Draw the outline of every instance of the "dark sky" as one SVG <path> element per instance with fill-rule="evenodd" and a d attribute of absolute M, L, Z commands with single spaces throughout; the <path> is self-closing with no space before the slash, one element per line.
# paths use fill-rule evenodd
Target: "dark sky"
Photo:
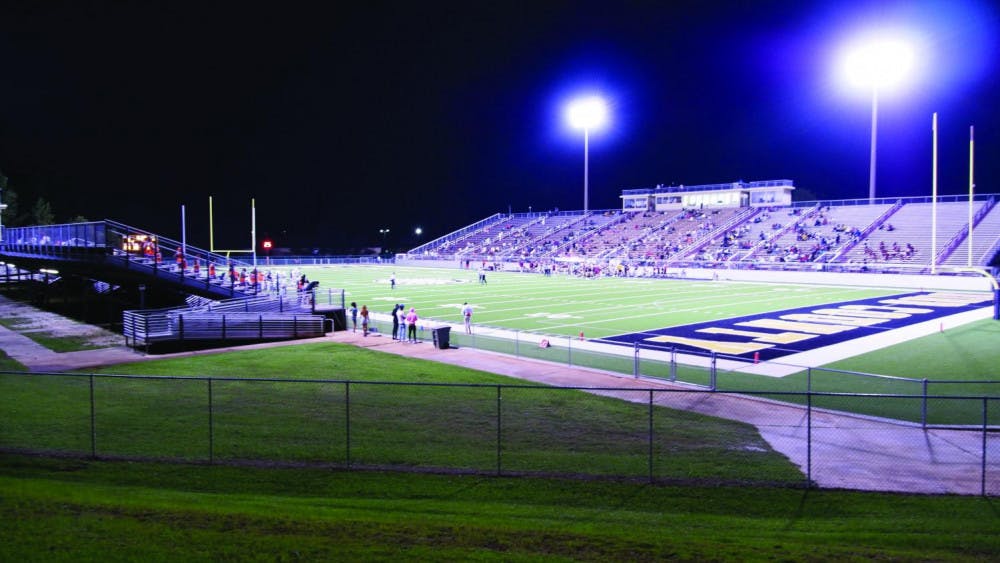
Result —
<path fill-rule="evenodd" d="M 259 238 L 270 234 L 278 245 L 343 249 L 380 242 L 379 229 L 390 228 L 389 245 L 402 249 L 415 243 L 413 228 L 423 226 L 425 241 L 500 210 L 582 209 L 583 136 L 562 126 L 561 105 L 576 92 L 600 91 L 609 99 L 612 115 L 607 129 L 591 133 L 590 208 L 617 208 L 622 188 L 786 178 L 820 198 L 867 198 L 871 105 L 868 94 L 844 92 L 833 77 L 835 53 L 852 33 L 876 25 L 914 29 L 923 46 L 912 85 L 880 103 L 878 188 L 880 197 L 931 193 L 931 113 L 940 112 L 940 193 L 968 191 L 968 126 L 976 125 L 978 192 L 998 192 L 998 8 L 989 2 L 782 2 L 763 0 L 739 2 L 365 2 L 332 3 L 92 2 L 5 2 L 0 12 L 0 166 L 24 204 L 41 195 L 51 202 L 59 222 L 77 215 L 112 219 L 180 238 L 180 205 L 186 205 L 189 243 L 207 247 L 208 195 L 214 196 L 217 247 L 245 247 L 249 240 L 249 200 L 256 197 Z"/>

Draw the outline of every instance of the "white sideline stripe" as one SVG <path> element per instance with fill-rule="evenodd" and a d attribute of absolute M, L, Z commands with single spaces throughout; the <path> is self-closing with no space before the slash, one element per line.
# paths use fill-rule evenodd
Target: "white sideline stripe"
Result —
<path fill-rule="evenodd" d="M 946 330 L 984 319 L 993 318 L 993 305 L 986 307 L 935 319 L 879 333 L 780 358 L 782 363 L 788 362 L 797 366 L 787 366 L 776 364 L 765 373 L 760 374 L 781 377 L 801 370 L 803 366 L 815 367 L 866 353 L 932 334 L 944 328 Z M 768 364 L 764 363 L 745 368 L 734 370 L 747 373 L 760 373 L 754 369 Z"/>

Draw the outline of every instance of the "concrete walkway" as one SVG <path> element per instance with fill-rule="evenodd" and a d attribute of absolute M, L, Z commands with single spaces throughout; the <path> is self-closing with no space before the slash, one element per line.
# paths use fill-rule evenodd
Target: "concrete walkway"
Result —
<path fill-rule="evenodd" d="M 805 473 L 811 466 L 811 478 L 822 487 L 926 493 L 979 494 L 982 488 L 982 431 L 926 430 L 916 426 L 858 416 L 814 410 L 811 423 L 812 441 L 810 448 L 805 408 L 753 397 L 705 392 L 692 392 L 690 387 L 596 370 L 510 356 L 468 348 L 440 350 L 427 343 L 409 344 L 379 335 L 365 337 L 359 332 L 337 332 L 322 338 L 163 355 L 147 356 L 123 347 L 57 354 L 14 332 L 0 326 L 0 349 L 33 371 L 64 371 L 179 356 L 214 354 L 222 351 L 292 345 L 310 342 L 340 342 L 394 354 L 452 364 L 548 385 L 622 389 L 594 392 L 627 400 L 647 400 L 631 390 L 644 389 L 687 391 L 655 394 L 655 404 L 753 424 L 772 448 L 788 457 Z M 987 464 L 986 493 L 1000 495 L 1000 434 L 987 434 L 987 451 L 993 453 Z"/>

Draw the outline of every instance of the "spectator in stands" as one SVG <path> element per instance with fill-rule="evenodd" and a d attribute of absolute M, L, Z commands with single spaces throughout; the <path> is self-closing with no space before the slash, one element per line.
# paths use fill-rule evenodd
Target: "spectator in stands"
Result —
<path fill-rule="evenodd" d="M 411 307 L 408 314 L 406 316 L 406 320 L 408 331 L 408 338 L 411 343 L 416 343 L 417 325 L 419 318 L 414 308 Z"/>
<path fill-rule="evenodd" d="M 351 316 L 353 330 L 351 331 L 356 333 L 357 325 L 358 309 L 356 303 L 357 302 L 351 302 L 349 312 Z"/>
<path fill-rule="evenodd" d="M 367 337 L 369 325 L 369 311 L 366 305 L 362 305 L 360 312 L 361 321 L 363 332 L 363 336 Z"/>

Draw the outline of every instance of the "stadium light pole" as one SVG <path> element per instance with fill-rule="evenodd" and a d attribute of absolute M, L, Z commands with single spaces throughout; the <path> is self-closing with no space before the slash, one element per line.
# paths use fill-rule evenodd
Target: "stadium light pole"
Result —
<path fill-rule="evenodd" d="M 915 58 L 913 48 L 901 39 L 881 38 L 855 45 L 847 49 L 841 61 L 842 71 L 848 81 L 858 88 L 870 89 L 872 102 L 869 184 L 869 203 L 873 204 L 876 196 L 877 139 L 879 93 L 896 88 L 910 75 Z"/>
<path fill-rule="evenodd" d="M 573 128 L 584 130 L 584 215 L 589 211 L 589 134 L 591 129 L 600 128 L 607 120 L 607 106 L 604 100 L 598 96 L 591 96 L 575 100 L 568 105 L 566 111 L 566 119 Z"/>

